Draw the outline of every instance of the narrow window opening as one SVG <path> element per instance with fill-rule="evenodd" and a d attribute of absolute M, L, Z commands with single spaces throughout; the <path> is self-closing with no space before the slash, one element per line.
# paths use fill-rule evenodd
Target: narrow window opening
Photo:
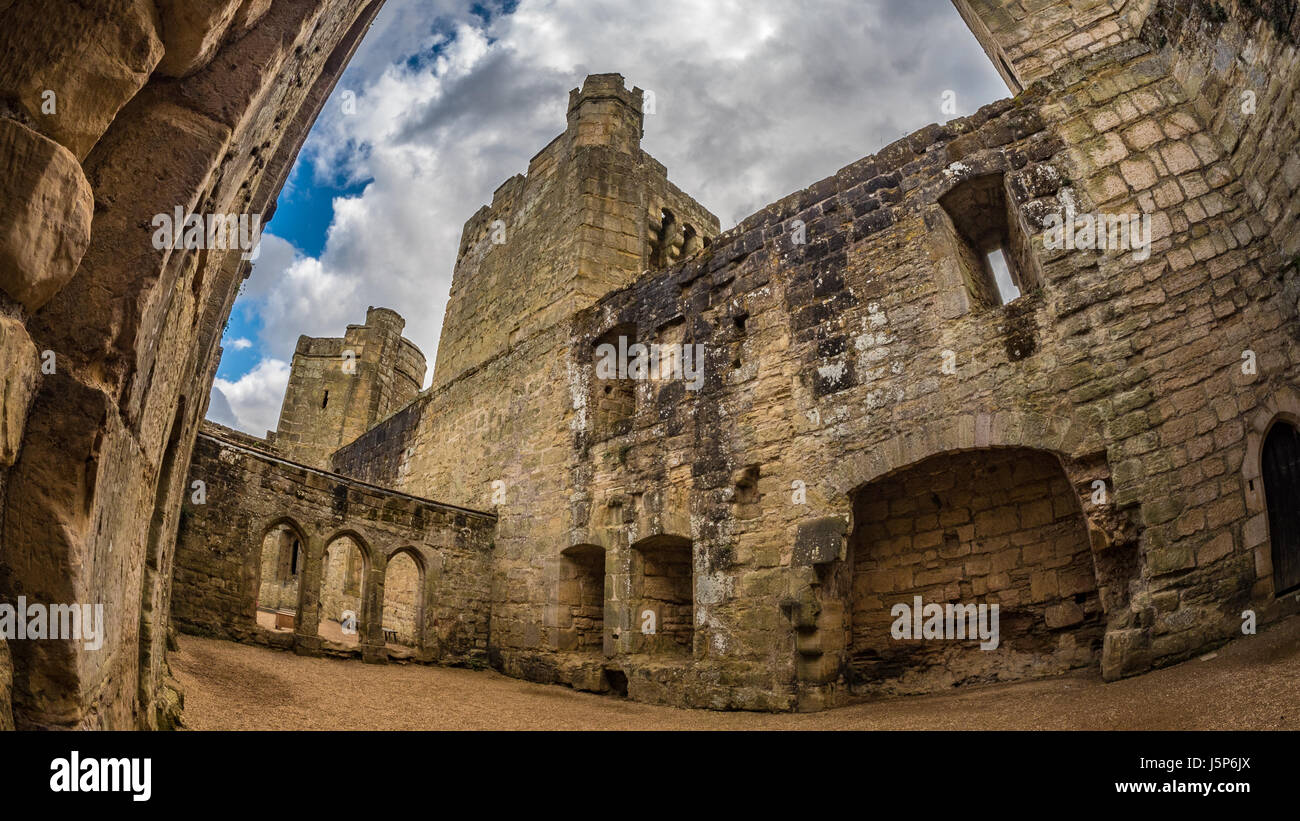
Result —
<path fill-rule="evenodd" d="M 1013 280 L 1003 247 L 998 247 L 986 255 L 986 259 L 993 277 L 1000 299 L 1000 304 L 1006 304 L 1022 295 L 1020 291 Z"/>
<path fill-rule="evenodd" d="M 325 389 L 324 393 L 321 408 L 323 409 L 327 407 L 329 398 L 329 391 Z"/>
<path fill-rule="evenodd" d="M 998 59 L 1004 75 L 1010 87 L 1014 94 L 1020 94 L 1023 90 L 1023 86 L 1018 79 L 1004 57 L 999 54 Z"/>
<path fill-rule="evenodd" d="M 596 441 L 629 432 L 636 410 L 636 382 L 628 372 L 627 351 L 637 342 L 635 325 L 621 324 L 602 335 L 596 342 L 593 353 L 595 371 L 593 381 L 593 433 Z"/>
<path fill-rule="evenodd" d="M 657 222 L 652 220 L 649 226 L 650 241 L 649 256 L 651 268 L 660 268 L 669 266 L 681 255 L 685 236 L 674 215 L 669 209 L 663 208 Z"/>
<path fill-rule="evenodd" d="M 995 173 L 965 180 L 939 199 L 939 206 L 948 219 L 943 222 L 954 250 L 953 256 L 973 307 L 980 309 L 1005 305 L 1036 288 L 1039 281 L 1037 262 L 1033 255 L 1028 233 L 1023 227 L 1012 196 L 1007 192 L 1003 175 Z"/>

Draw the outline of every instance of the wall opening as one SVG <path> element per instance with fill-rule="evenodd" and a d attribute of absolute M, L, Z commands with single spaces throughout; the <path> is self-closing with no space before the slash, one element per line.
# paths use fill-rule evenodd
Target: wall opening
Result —
<path fill-rule="evenodd" d="M 298 608 L 301 555 L 301 539 L 294 528 L 286 524 L 278 524 L 268 530 L 262 540 L 256 608 L 258 626 L 271 631 L 292 632 L 295 628 Z"/>
<path fill-rule="evenodd" d="M 1267 509 L 1275 595 L 1286 594 L 1300 588 L 1300 431 L 1286 421 L 1279 421 L 1273 425 L 1264 442 L 1261 453 L 1261 468 Z"/>
<path fill-rule="evenodd" d="M 996 448 L 937 455 L 853 491 L 853 524 L 849 544 L 852 581 L 849 656 L 851 685 L 858 694 L 896 694 L 930 692 L 955 686 L 1056 674 L 1099 662 L 1104 623 L 1089 539 L 1078 498 L 1055 455 L 1023 448 Z M 950 604 L 968 627 L 984 604 L 985 625 L 992 628 L 991 604 L 998 604 L 997 646 L 981 650 L 981 639 L 952 633 L 911 635 L 896 629 L 902 616 L 914 627 L 920 614 L 923 627 L 935 610 L 925 611 L 931 603 L 943 608 L 945 631 Z"/>
<path fill-rule="evenodd" d="M 605 549 L 595 545 L 577 545 L 564 550 L 561 557 L 559 586 L 558 649 L 583 653 L 596 654 L 603 652 L 604 637 L 605 581 Z"/>
<path fill-rule="evenodd" d="M 344 645 L 352 646 L 360 643 L 360 636 L 364 634 L 363 604 L 364 598 L 364 577 L 369 564 L 359 542 L 351 536 L 341 534 L 328 544 L 322 560 L 319 619 L 317 627 L 319 636 L 324 640 Z M 349 592 L 345 584 L 348 566 L 353 560 L 361 564 L 363 581 L 355 594 Z"/>
<path fill-rule="evenodd" d="M 421 628 L 424 618 L 424 574 L 421 564 L 409 551 L 403 550 L 393 555 L 388 561 L 385 572 L 382 626 L 385 643 L 409 647 L 421 647 Z M 353 554 L 359 559 L 359 551 Z"/>
<path fill-rule="evenodd" d="M 632 611 L 632 628 L 634 632 L 634 652 L 689 658 L 693 655 L 694 625 L 694 589 L 692 543 L 689 539 L 677 536 L 661 535 L 645 539 L 633 545 L 632 575 L 633 579 Z"/>
<path fill-rule="evenodd" d="M 636 343 L 636 328 L 630 324 L 621 324 L 611 329 L 596 340 L 593 352 L 594 367 L 590 405 L 593 414 L 592 427 L 594 437 L 597 441 L 630 432 L 636 409 L 636 381 L 627 374 L 625 365 L 620 376 L 619 365 L 630 360 L 626 352 Z"/>
<path fill-rule="evenodd" d="M 940 198 L 939 203 L 948 220 L 956 258 L 972 303 L 981 308 L 993 307 L 1009 303 L 1037 287 L 1040 279 L 1026 230 L 1011 205 L 1014 201 L 1007 191 L 1003 173 L 980 176 L 964 181 Z"/>
<path fill-rule="evenodd" d="M 663 207 L 657 221 L 651 220 L 647 232 L 650 245 L 648 255 L 651 268 L 662 268 L 671 265 L 681 254 L 683 240 L 675 216 L 671 210 Z"/>

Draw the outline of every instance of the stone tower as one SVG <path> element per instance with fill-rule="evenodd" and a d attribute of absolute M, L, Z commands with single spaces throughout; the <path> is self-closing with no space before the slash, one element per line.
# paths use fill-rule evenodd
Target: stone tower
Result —
<path fill-rule="evenodd" d="M 412 400 L 420 391 L 426 370 L 424 354 L 412 343 L 401 335 L 406 321 L 391 309 L 369 307 L 364 325 L 349 325 L 343 338 L 299 337 L 277 429 L 269 438 L 289 458 L 314 466 L 327 466 L 331 454 Z"/>
<path fill-rule="evenodd" d="M 570 91 L 566 130 L 532 158 L 526 175 L 515 175 L 496 189 L 491 206 L 484 206 L 467 221 L 462 236 L 436 362 L 434 384 L 441 385 L 635 279 L 642 271 L 696 250 L 718 233 L 718 219 L 668 181 L 665 167 L 641 149 L 644 93 L 639 87 L 628 91 L 620 74 L 589 75 L 581 88 Z"/>

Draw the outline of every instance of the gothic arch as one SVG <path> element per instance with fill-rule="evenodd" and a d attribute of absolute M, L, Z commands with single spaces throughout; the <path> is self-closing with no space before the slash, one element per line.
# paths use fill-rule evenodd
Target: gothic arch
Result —
<path fill-rule="evenodd" d="M 340 619 L 344 610 L 353 610 L 357 618 L 356 630 L 357 642 L 361 644 L 373 644 L 376 637 L 380 635 L 378 622 L 380 614 L 376 585 L 372 583 L 371 572 L 375 567 L 374 555 L 369 538 L 353 527 L 345 527 L 334 532 L 320 542 L 319 554 L 309 559 L 309 564 L 315 571 L 309 575 L 310 584 L 303 587 L 303 598 L 312 593 L 316 600 L 314 634 L 320 637 L 320 625 L 336 611 Z M 346 586 L 346 579 L 341 579 L 337 597 L 330 585 L 330 549 L 346 538 L 361 556 L 361 565 L 358 589 L 353 593 Z M 306 614 L 308 609 L 304 606 L 301 611 Z"/>
<path fill-rule="evenodd" d="M 402 638 L 410 637 L 411 646 L 418 649 L 425 646 L 428 633 L 427 617 L 430 594 L 426 559 L 418 548 L 407 545 L 390 551 L 385 555 L 381 571 L 383 576 L 382 599 L 378 602 L 381 627 L 384 631 L 393 630 L 400 644 Z M 393 598 L 402 596 L 402 591 L 395 585 L 398 580 L 390 577 L 394 562 L 401 557 L 410 558 L 415 568 L 415 578 L 412 584 L 409 619 L 404 612 L 408 603 Z M 386 631 L 383 639 L 387 644 L 388 636 Z M 403 635 L 409 627 L 409 633 Z"/>

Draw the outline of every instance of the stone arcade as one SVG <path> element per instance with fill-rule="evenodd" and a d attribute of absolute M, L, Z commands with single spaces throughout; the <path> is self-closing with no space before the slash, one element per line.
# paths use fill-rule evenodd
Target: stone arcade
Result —
<path fill-rule="evenodd" d="M 32 226 L 57 218 L 57 237 L 10 231 L 0 238 L 1 341 L 6 347 L 1 595 L 48 601 L 104 601 L 109 634 L 101 651 L 20 641 L 0 647 L 0 706 L 24 727 L 155 727 L 175 720 L 176 695 L 166 682 L 167 626 L 318 653 L 490 665 L 510 675 L 667 704 L 724 709 L 815 710 L 873 693 L 910 693 L 1094 667 L 1110 680 L 1176 662 L 1240 634 L 1243 610 L 1265 624 L 1300 610 L 1300 528 L 1295 520 L 1300 406 L 1300 131 L 1296 4 L 1287 0 L 954 0 L 1015 96 L 943 125 L 930 125 L 761 210 L 726 232 L 641 149 L 643 94 L 616 75 L 592 75 L 570 95 L 567 128 L 465 224 L 431 389 L 419 391 L 426 365 L 395 312 L 375 307 L 341 339 L 300 339 L 278 429 L 263 440 L 200 425 L 224 319 L 247 266 L 237 253 L 154 251 L 146 225 L 156 212 L 266 213 L 314 116 L 379 4 L 344 0 L 230 0 L 199 20 L 177 0 L 104 0 L 55 35 L 36 2 L 16 0 L 0 12 L 0 150 L 16 171 L 0 180 L 6 223 Z M 1000 644 L 890 639 L 891 605 L 922 601 L 999 606 Z M 595 351 L 624 337 L 629 343 L 704 346 L 703 383 L 598 378 Z M 1151 257 L 1043 246 L 1050 215 L 1149 214 Z M 76 117 L 42 119 L 39 92 L 51 82 L 94 92 Z M 345 610 L 358 613 L 358 636 L 332 632 Z M 57 352 L 57 375 L 37 374 L 37 351 Z M 193 481 L 208 487 L 202 506 L 188 500 Z"/>

